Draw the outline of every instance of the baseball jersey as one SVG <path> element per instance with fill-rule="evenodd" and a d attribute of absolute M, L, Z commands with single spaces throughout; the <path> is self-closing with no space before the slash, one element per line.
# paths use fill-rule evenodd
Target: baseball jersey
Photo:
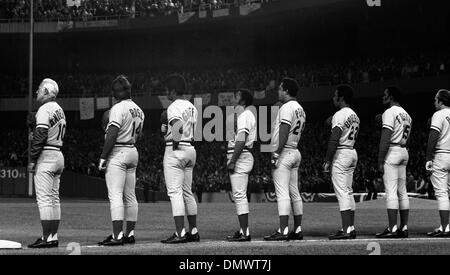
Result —
<path fill-rule="evenodd" d="M 139 136 L 142 130 L 145 117 L 144 113 L 138 105 L 134 103 L 131 99 L 126 99 L 128 100 L 123 100 L 113 106 L 110 111 L 108 127 L 113 125 L 119 128 L 119 130 L 117 138 L 116 143 L 131 144 L 135 144 L 138 136 Z"/>
<path fill-rule="evenodd" d="M 402 107 L 398 106 L 392 106 L 383 113 L 382 117 L 382 121 L 383 127 L 393 131 L 391 138 L 390 143 L 398 145 L 405 146 L 409 137 L 411 131 L 412 121 L 411 117 L 409 115 Z"/>
<path fill-rule="evenodd" d="M 183 99 L 178 99 L 171 103 L 167 110 L 168 126 L 168 130 L 164 140 L 169 141 L 173 140 L 173 127 L 170 123 L 175 120 L 179 120 L 182 122 L 183 132 L 180 141 L 193 141 L 195 128 L 197 121 L 198 112 L 194 105 L 190 101 Z"/>
<path fill-rule="evenodd" d="M 360 121 L 356 113 L 352 109 L 348 107 L 344 107 L 335 113 L 332 119 L 332 128 L 339 127 L 342 131 L 341 137 L 340 137 L 338 146 L 345 147 L 349 147 L 353 148 L 356 140 L 360 125 Z"/>
<path fill-rule="evenodd" d="M 36 128 L 44 128 L 48 129 L 48 135 L 47 140 L 45 145 L 55 146 L 58 147 L 62 147 L 63 143 L 63 139 L 65 134 L 66 124 L 66 120 L 64 112 L 60 106 L 55 101 L 51 101 L 44 104 L 39 108 L 36 114 Z"/>
<path fill-rule="evenodd" d="M 438 141 L 436 147 L 436 151 L 437 153 L 442 152 L 450 152 L 450 108 L 445 108 L 434 113 L 431 123 L 431 129 L 433 129 L 439 132 L 440 133 Z"/>
<path fill-rule="evenodd" d="M 237 127 L 234 138 L 228 142 L 228 150 L 233 149 L 234 149 L 239 133 L 244 132 L 248 134 L 248 136 L 245 143 L 245 147 L 249 149 L 251 149 L 256 139 L 256 120 L 254 114 L 248 109 L 246 109 L 238 116 L 237 121 Z"/>
<path fill-rule="evenodd" d="M 271 142 L 273 151 L 277 151 L 279 144 L 279 130 L 281 123 L 285 123 L 289 125 L 290 129 L 288 137 L 285 147 L 290 148 L 297 148 L 299 140 L 300 140 L 301 134 L 305 127 L 306 115 L 303 109 L 299 103 L 295 100 L 291 100 L 283 104 L 278 111 L 276 119 L 274 123 Z"/>

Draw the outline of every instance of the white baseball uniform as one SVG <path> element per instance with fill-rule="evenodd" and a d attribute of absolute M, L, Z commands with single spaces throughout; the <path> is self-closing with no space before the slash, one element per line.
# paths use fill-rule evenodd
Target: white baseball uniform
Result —
<path fill-rule="evenodd" d="M 230 174 L 230 179 L 233 196 L 236 206 L 237 215 L 249 214 L 249 210 L 247 196 L 247 190 L 249 174 L 253 167 L 254 161 L 252 153 L 250 152 L 256 139 L 256 121 L 255 116 L 248 107 L 241 113 L 240 113 L 237 119 L 237 129 L 233 140 L 228 141 L 227 155 L 228 163 L 233 156 L 235 144 L 239 134 L 243 132 L 247 133 L 247 138 L 245 141 L 245 146 L 243 150 L 236 161 L 234 173 Z"/>
<path fill-rule="evenodd" d="M 355 204 L 352 187 L 354 170 L 355 170 L 358 159 L 357 153 L 354 147 L 360 126 L 360 120 L 354 111 L 350 107 L 345 107 L 336 112 L 332 119 L 332 128 L 339 127 L 342 131 L 338 146 L 332 163 L 331 176 L 335 192 L 339 203 L 340 211 L 355 210 Z"/>
<path fill-rule="evenodd" d="M 39 108 L 36 114 L 36 128 L 43 128 L 48 129 L 48 136 L 45 144 L 36 164 L 36 171 L 34 177 L 36 196 L 41 220 L 60 220 L 61 216 L 59 192 L 60 184 L 60 177 L 64 168 L 64 157 L 61 151 L 66 128 L 66 120 L 64 112 L 60 106 L 55 101 L 51 101 L 44 104 Z"/>
<path fill-rule="evenodd" d="M 138 217 L 138 204 L 135 193 L 136 179 L 136 171 L 139 156 L 135 144 L 142 131 L 145 117 L 144 113 L 139 106 L 130 99 L 117 102 L 110 110 L 108 127 L 115 126 L 119 128 L 118 136 L 115 144 L 107 160 L 105 177 L 108 189 L 108 196 L 110 201 L 111 217 L 113 221 L 120 221 L 124 220 L 132 222 L 136 222 Z"/>
<path fill-rule="evenodd" d="M 198 114 L 197 110 L 193 104 L 187 100 L 181 99 L 177 99 L 167 108 L 168 125 L 168 129 L 165 137 L 166 145 L 163 163 L 164 165 L 164 174 L 168 195 L 171 201 L 173 216 L 184 216 L 187 212 L 187 215 L 197 215 L 197 205 L 192 190 L 192 183 L 193 171 L 196 161 L 196 151 L 192 144 L 194 137 L 194 133 Z M 177 150 L 173 150 L 174 133 L 177 129 L 176 124 L 171 126 L 171 122 L 178 120 L 182 123 L 182 131 L 181 135 L 178 139 L 179 143 Z"/>
<path fill-rule="evenodd" d="M 283 104 L 280 108 L 277 114 L 273 129 L 271 142 L 273 151 L 278 150 L 279 140 L 279 131 L 281 123 L 285 123 L 290 126 L 290 130 L 287 141 L 279 157 L 278 164 L 278 168 L 272 171 L 272 175 L 275 187 L 279 214 L 281 216 L 290 215 L 291 209 L 291 204 L 294 215 L 303 215 L 303 210 L 302 199 L 299 192 L 298 179 L 298 170 L 301 160 L 301 155 L 297 147 L 303 130 L 305 126 L 306 116 L 304 111 L 300 104 L 294 99 Z"/>
<path fill-rule="evenodd" d="M 449 197 L 450 179 L 449 175 L 450 171 L 450 108 L 445 108 L 434 113 L 431 123 L 431 128 L 439 132 L 439 138 L 435 149 L 435 153 L 433 163 L 432 173 L 430 178 L 434 188 L 436 198 L 438 201 L 438 206 L 439 210 L 444 210 L 449 211 L 450 209 Z"/>
<path fill-rule="evenodd" d="M 383 113 L 382 118 L 382 127 L 392 131 L 392 135 L 390 141 L 390 147 L 385 158 L 383 179 L 385 188 L 388 209 L 397 209 L 404 210 L 409 209 L 409 200 L 406 187 L 406 168 L 409 157 L 406 147 L 407 141 L 410 135 L 412 120 L 408 113 L 401 106 L 392 106 Z"/>

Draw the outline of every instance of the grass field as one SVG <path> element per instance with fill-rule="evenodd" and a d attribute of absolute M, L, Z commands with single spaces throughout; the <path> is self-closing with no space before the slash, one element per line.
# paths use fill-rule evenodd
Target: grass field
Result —
<path fill-rule="evenodd" d="M 340 221 L 337 203 L 304 203 L 304 212 L 303 229 L 305 241 L 277 242 L 265 242 L 261 239 L 278 227 L 278 221 L 276 203 L 250 203 L 250 228 L 252 236 L 252 243 L 228 243 L 223 240 L 225 236 L 234 232 L 238 226 L 233 203 L 213 203 L 199 204 L 198 226 L 202 240 L 201 242 L 178 245 L 163 245 L 158 241 L 171 235 L 174 227 L 169 203 L 158 203 L 140 204 L 139 221 L 136 232 L 137 243 L 134 245 L 111 248 L 99 247 L 95 244 L 111 233 L 110 224 L 109 203 L 101 201 L 62 200 L 62 221 L 59 235 L 60 249 L 36 250 L 27 249 L 26 245 L 34 241 L 41 233 L 36 204 L 30 199 L 1 199 L 0 200 L 0 239 L 21 242 L 24 248 L 20 250 L 0 250 L 0 254 L 70 254 L 71 248 L 66 245 L 74 242 L 79 244 L 81 254 L 221 254 L 225 255 L 248 254 L 258 255 L 273 254 L 368 254 L 373 250 L 369 247 L 379 245 L 381 254 L 450 254 L 450 239 L 430 239 L 423 234 L 437 226 L 439 220 L 435 201 L 412 199 L 409 230 L 411 238 L 402 240 L 380 240 L 374 238 L 374 234 L 384 229 L 387 221 L 384 200 L 357 203 L 356 224 L 358 239 L 349 241 L 327 241 L 327 235 L 336 231 L 340 226 Z"/>

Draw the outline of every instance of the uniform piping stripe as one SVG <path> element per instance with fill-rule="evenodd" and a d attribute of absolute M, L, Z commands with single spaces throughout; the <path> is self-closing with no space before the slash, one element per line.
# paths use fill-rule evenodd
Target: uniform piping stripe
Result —
<path fill-rule="evenodd" d="M 431 126 L 430 128 L 435 130 L 439 132 L 441 132 L 441 129 L 435 126 Z"/>

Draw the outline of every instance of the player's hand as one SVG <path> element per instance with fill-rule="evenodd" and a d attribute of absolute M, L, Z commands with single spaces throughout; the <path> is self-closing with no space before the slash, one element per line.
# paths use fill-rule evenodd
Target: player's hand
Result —
<path fill-rule="evenodd" d="M 328 162 L 324 162 L 322 168 L 323 168 L 323 172 L 325 173 L 329 173 L 330 171 L 331 163 L 327 161 Z"/>
<path fill-rule="evenodd" d="M 279 165 L 279 154 L 277 153 L 273 153 L 271 159 L 271 165 L 272 169 L 277 169 Z"/>
<path fill-rule="evenodd" d="M 35 171 L 35 163 L 31 162 L 29 163 L 27 168 L 29 173 L 34 173 Z"/>
<path fill-rule="evenodd" d="M 168 129 L 167 124 L 161 124 L 161 133 L 166 134 L 167 132 L 167 127 Z"/>
<path fill-rule="evenodd" d="M 426 170 L 428 171 L 432 171 L 433 169 L 433 161 L 427 161 L 425 167 Z"/>
<path fill-rule="evenodd" d="M 104 159 L 100 159 L 98 167 L 99 171 L 105 171 L 106 169 L 106 160 Z"/>
<path fill-rule="evenodd" d="M 231 162 L 231 160 L 227 165 L 227 169 L 230 174 L 233 174 L 235 171 L 235 162 Z"/>

